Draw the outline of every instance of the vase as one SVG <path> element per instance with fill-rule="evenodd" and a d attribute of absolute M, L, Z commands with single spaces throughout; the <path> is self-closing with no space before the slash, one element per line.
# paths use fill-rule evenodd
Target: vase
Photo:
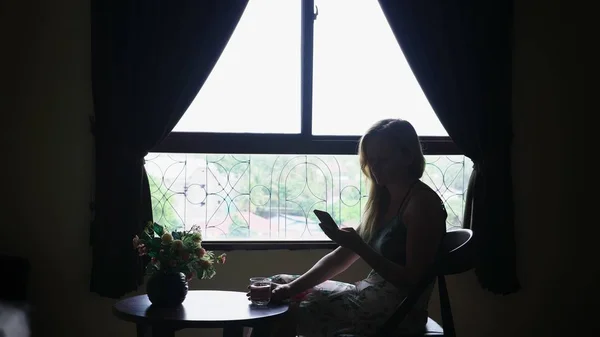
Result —
<path fill-rule="evenodd" d="M 182 273 L 178 272 L 160 272 L 160 271 L 153 274 L 149 279 L 146 286 L 147 295 L 150 301 L 154 306 L 167 308 L 176 307 L 182 304 L 186 297 L 188 290 L 188 284 L 186 280 L 186 276 Z"/>

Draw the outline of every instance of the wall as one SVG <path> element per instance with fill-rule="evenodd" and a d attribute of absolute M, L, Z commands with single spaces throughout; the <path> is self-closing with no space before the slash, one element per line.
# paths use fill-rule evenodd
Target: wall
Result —
<path fill-rule="evenodd" d="M 589 139 L 584 140 L 584 119 L 590 105 L 585 100 L 585 79 L 588 69 L 580 46 L 585 39 L 583 10 L 557 2 L 526 0 L 515 2 L 515 30 L 513 120 L 514 141 L 513 152 L 513 181 L 515 201 L 516 233 L 519 277 L 523 288 L 519 293 L 505 297 L 492 295 L 478 287 L 473 273 L 450 277 L 450 294 L 459 336 L 544 336 L 575 335 L 579 332 L 589 331 L 590 323 L 585 321 L 597 313 L 598 292 L 595 286 L 600 276 L 599 265 L 593 258 L 598 255 L 593 250 L 595 237 L 592 223 L 583 220 L 588 212 L 586 190 L 594 176 L 586 174 L 586 158 L 593 158 L 592 152 L 583 153 Z M 438 308 L 434 301 L 432 306 L 437 312 Z"/>
<path fill-rule="evenodd" d="M 133 335 L 133 326 L 113 318 L 110 309 L 113 302 L 88 293 L 88 280 L 90 263 L 88 241 L 90 183 L 92 179 L 92 141 L 87 118 L 93 113 L 90 77 L 89 0 L 37 1 L 33 8 L 30 3 L 7 0 L 0 3 L 0 37 L 3 42 L 1 111 L 7 112 L 8 121 L 3 134 L 3 143 L 8 143 L 8 156 L 1 168 L 8 190 L 2 203 L 3 234 L 0 238 L 0 250 L 28 256 L 33 264 L 32 294 L 35 330 L 42 336 L 86 336 Z M 515 141 L 514 166 L 519 273 L 524 288 L 520 293 L 506 297 L 494 296 L 480 289 L 472 272 L 449 279 L 458 332 L 461 336 L 554 335 L 568 328 L 577 329 L 573 323 L 585 313 L 590 314 L 591 293 L 584 288 L 598 272 L 598 264 L 586 261 L 581 240 L 586 236 L 581 225 L 576 230 L 566 230 L 580 215 L 569 201 L 575 184 L 570 182 L 572 162 L 580 150 L 578 138 L 569 138 L 567 131 L 585 111 L 574 107 L 583 102 L 579 97 L 582 78 L 577 70 L 582 62 L 572 62 L 567 73 L 564 63 L 575 60 L 573 41 L 574 21 L 557 5 L 528 0 L 517 3 L 515 69 L 514 120 Z M 193 288 L 244 289 L 248 276 L 269 274 L 276 271 L 301 272 L 326 252 L 281 251 L 276 254 L 272 252 L 232 252 L 228 263 L 212 281 L 191 284 Z M 343 276 L 345 280 L 357 279 L 367 271 L 365 265 L 358 265 Z M 437 317 L 438 307 L 434 300 L 431 313 Z M 216 335 L 212 332 L 194 335 Z"/>

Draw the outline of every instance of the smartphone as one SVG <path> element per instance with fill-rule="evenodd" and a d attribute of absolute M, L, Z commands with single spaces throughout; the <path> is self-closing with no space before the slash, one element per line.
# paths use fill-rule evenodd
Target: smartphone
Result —
<path fill-rule="evenodd" d="M 314 213 L 323 225 L 324 225 L 331 229 L 339 229 L 335 221 L 328 212 L 323 211 L 319 210 L 313 210 Z"/>

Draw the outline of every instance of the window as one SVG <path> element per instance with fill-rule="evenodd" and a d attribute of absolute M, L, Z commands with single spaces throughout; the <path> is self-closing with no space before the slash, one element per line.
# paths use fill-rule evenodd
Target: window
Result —
<path fill-rule="evenodd" d="M 377 1 L 351 0 L 317 0 L 320 16 L 314 23 L 313 120 L 313 133 L 319 135 L 361 135 L 367 127 L 384 118 L 397 117 L 408 120 L 413 124 L 419 135 L 434 136 L 447 136 L 446 132 L 437 118 L 415 78 L 397 42 Z M 349 115 L 353 116 L 342 123 L 338 122 Z"/>
<path fill-rule="evenodd" d="M 207 242 L 238 244 L 260 243 L 268 246 L 324 243 L 328 240 L 319 229 L 312 210 L 316 208 L 328 210 L 343 225 L 358 225 L 368 189 L 359 168 L 356 154 L 358 137 L 374 122 L 383 118 L 403 118 L 412 122 L 421 137 L 427 160 L 427 169 L 423 180 L 435 189 L 445 201 L 448 212 L 448 227 L 461 226 L 465 192 L 471 165 L 468 159 L 459 153 L 436 117 L 408 65 L 377 2 L 358 0 L 250 0 L 246 10 L 222 55 L 200 92 L 171 134 L 145 160 L 150 180 L 155 220 L 171 228 L 201 224 Z"/>
<path fill-rule="evenodd" d="M 301 36 L 301 3 L 296 0 L 287 1 L 273 0 L 251 0 L 228 43 L 212 72 L 188 110 L 173 131 L 203 132 L 262 133 L 300 133 Z"/>

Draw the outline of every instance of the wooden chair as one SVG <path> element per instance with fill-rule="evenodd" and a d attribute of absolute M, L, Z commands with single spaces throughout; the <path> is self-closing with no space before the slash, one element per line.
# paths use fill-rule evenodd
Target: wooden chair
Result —
<path fill-rule="evenodd" d="M 403 300 L 396 310 L 381 328 L 375 337 L 409 337 L 434 336 L 455 337 L 455 332 L 447 288 L 446 286 L 445 275 L 460 274 L 473 268 L 473 248 L 472 231 L 468 229 L 458 229 L 449 231 L 445 234 L 441 246 L 440 253 L 434 266 L 410 292 L 407 297 Z M 439 295 L 440 300 L 442 323 L 443 327 L 429 317 L 424 332 L 416 335 L 403 335 L 399 336 L 394 333 L 399 324 L 406 316 L 413 307 L 426 288 L 435 281 L 436 276 L 438 281 Z M 339 337 L 361 337 L 350 333 L 343 333 L 336 336 Z"/>

